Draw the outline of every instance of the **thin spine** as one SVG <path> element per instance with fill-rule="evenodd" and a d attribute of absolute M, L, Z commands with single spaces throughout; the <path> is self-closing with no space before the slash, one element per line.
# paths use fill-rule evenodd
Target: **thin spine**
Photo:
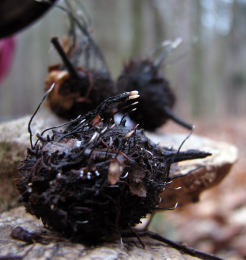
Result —
<path fill-rule="evenodd" d="M 48 95 L 53 89 L 55 85 L 55 83 L 53 83 L 50 88 L 46 91 L 41 101 L 31 117 L 28 124 L 28 132 L 30 137 L 30 141 L 31 147 L 33 150 L 34 148 L 32 140 L 32 136 L 33 136 L 31 128 L 31 124 L 33 120 L 40 108 L 43 103 Z"/>
<path fill-rule="evenodd" d="M 162 47 L 167 47 L 165 51 L 161 53 L 162 54 L 158 57 L 156 59 L 154 62 L 154 67 L 157 71 L 159 69 L 163 62 L 173 50 L 177 48 L 183 41 L 183 39 L 179 37 L 172 42 L 169 41 L 167 42 L 164 41 L 161 46 Z"/>

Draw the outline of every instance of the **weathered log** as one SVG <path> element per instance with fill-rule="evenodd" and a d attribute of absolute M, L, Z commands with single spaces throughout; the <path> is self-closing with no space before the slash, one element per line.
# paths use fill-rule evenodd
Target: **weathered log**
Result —
<path fill-rule="evenodd" d="M 3 257 L 25 256 L 24 260 L 33 259 L 71 259 L 69 260 L 78 259 L 89 260 L 95 259 L 99 260 L 108 259 L 132 259 L 130 260 L 139 259 L 185 259 L 190 260 L 198 258 L 187 255 L 171 247 L 156 241 L 146 238 L 141 238 L 146 248 L 143 248 L 136 238 L 125 239 L 121 242 L 120 240 L 93 247 L 86 247 L 85 245 L 78 243 L 74 243 L 68 240 L 61 238 L 57 234 L 45 229 L 40 221 L 34 217 L 26 213 L 24 207 L 20 207 L 11 210 L 0 215 L 0 259 Z M 24 242 L 15 240 L 10 237 L 11 232 L 16 226 L 20 226 L 31 232 L 42 232 L 47 244 L 35 243 L 29 245 Z M 14 258 L 4 258 L 7 259 L 16 259 Z"/>
<path fill-rule="evenodd" d="M 21 118 L 0 124 L 0 188 L 0 212 L 5 210 L 16 205 L 17 201 L 17 192 L 14 181 L 20 161 L 23 160 L 27 149 L 30 145 L 29 139 L 29 135 L 27 129 L 28 123 L 30 119 L 30 116 L 26 116 Z M 44 109 L 42 113 L 38 114 L 33 122 L 32 127 L 34 135 L 39 132 L 48 127 L 56 125 L 61 123 L 62 121 L 48 111 Z"/>
<path fill-rule="evenodd" d="M 147 237 L 141 238 L 146 246 L 144 250 L 136 238 L 124 239 L 123 244 L 118 241 L 111 243 L 106 243 L 100 246 L 90 248 L 78 243 L 73 243 L 63 238 L 59 235 L 45 229 L 40 221 L 34 217 L 26 213 L 23 207 L 20 207 L 4 213 L 0 217 L 0 256 L 4 259 L 19 259 L 23 256 L 27 259 L 45 259 L 49 258 L 56 259 L 144 259 L 183 259 L 184 255 L 182 252 L 164 244 L 155 241 Z M 171 176 L 183 175 L 184 176 L 173 180 L 172 187 L 182 186 L 182 189 L 178 190 L 167 189 L 163 192 L 160 207 L 166 208 L 171 207 L 178 201 L 182 205 L 192 201 L 196 201 L 202 191 L 215 185 L 224 178 L 237 158 L 237 149 L 229 144 L 219 143 L 201 137 L 193 136 L 185 143 L 183 149 L 198 149 L 214 153 L 212 156 L 206 159 L 189 161 L 180 163 L 171 169 Z M 9 122 L 0 125 L 0 177 L 1 185 L 0 194 L 2 202 L 0 206 L 2 210 L 14 205 L 17 195 L 13 179 L 17 172 L 18 162 L 24 158 L 26 149 L 29 145 L 29 136 L 27 130 L 27 126 L 30 116 Z M 31 232 L 43 234 L 48 244 L 35 243 L 31 245 L 27 245 L 23 242 L 12 239 L 9 235 L 16 226 L 20 226 Z M 39 133 L 46 128 L 60 124 L 60 120 L 55 117 L 45 110 L 34 120 L 32 128 L 34 134 Z M 170 134 L 161 135 L 151 134 L 151 139 L 165 146 L 177 148 L 186 136 Z M 185 255 L 185 259 L 197 259 L 193 257 Z"/>

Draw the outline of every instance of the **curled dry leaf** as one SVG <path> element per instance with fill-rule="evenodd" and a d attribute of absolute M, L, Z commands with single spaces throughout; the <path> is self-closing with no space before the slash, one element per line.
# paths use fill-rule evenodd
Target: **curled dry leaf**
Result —
<path fill-rule="evenodd" d="M 219 142 L 200 136 L 192 135 L 185 143 L 182 149 L 186 150 L 190 148 L 199 149 L 203 149 L 203 150 L 211 153 L 212 155 L 203 159 L 184 161 L 172 166 L 170 176 L 174 178 L 181 175 L 181 178 L 175 178 L 169 187 L 173 188 L 182 187 L 178 190 L 172 189 L 165 189 L 161 195 L 161 202 L 160 207 L 173 207 L 178 201 L 179 207 L 191 202 L 197 202 L 201 193 L 206 190 L 219 184 L 230 171 L 232 166 L 234 165 L 238 158 L 238 151 L 236 147 L 230 144 L 223 142 Z M 157 142 L 162 146 L 168 144 L 172 144 L 172 147 L 178 148 L 186 136 L 182 134 L 147 134 L 151 139 Z"/>

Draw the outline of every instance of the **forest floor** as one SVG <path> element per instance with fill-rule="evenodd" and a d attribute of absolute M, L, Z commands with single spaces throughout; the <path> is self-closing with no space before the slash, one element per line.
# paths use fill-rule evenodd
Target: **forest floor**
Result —
<path fill-rule="evenodd" d="M 186 244 L 195 248 L 218 255 L 226 259 L 238 260 L 246 258 L 246 194 L 245 190 L 246 184 L 246 118 L 238 118 L 228 119 L 224 120 L 221 119 L 216 122 L 210 122 L 206 120 L 196 122 L 196 127 L 194 134 L 208 137 L 214 140 L 231 143 L 237 147 L 239 152 L 239 157 L 238 161 L 233 167 L 231 171 L 225 179 L 217 186 L 203 193 L 198 203 L 186 206 L 183 208 L 161 213 L 158 213 L 152 224 L 152 230 L 157 231 L 163 235 Z M 181 132 L 180 127 L 176 126 L 172 123 L 167 124 L 169 125 L 163 127 L 160 131 L 169 132 Z"/>

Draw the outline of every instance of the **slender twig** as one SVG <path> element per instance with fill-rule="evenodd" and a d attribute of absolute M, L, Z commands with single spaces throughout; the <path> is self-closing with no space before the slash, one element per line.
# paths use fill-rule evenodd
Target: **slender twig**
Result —
<path fill-rule="evenodd" d="M 123 234 L 122 237 L 132 237 L 136 236 L 136 232 L 137 233 L 138 237 L 142 237 L 146 236 L 158 241 L 162 242 L 178 250 L 184 251 L 183 252 L 193 256 L 198 257 L 201 259 L 206 260 L 223 260 L 223 259 L 219 257 L 212 254 L 207 253 L 178 243 L 168 239 L 154 232 L 150 231 L 137 231 L 135 232 L 127 233 L 128 234 Z"/>
<path fill-rule="evenodd" d="M 190 170 L 187 172 L 183 174 L 179 174 L 168 178 L 170 179 L 168 180 L 173 180 L 179 178 L 186 177 L 186 176 L 195 172 L 198 170 L 207 167 L 204 165 L 200 165 L 202 166 L 195 167 L 195 168 Z"/>

